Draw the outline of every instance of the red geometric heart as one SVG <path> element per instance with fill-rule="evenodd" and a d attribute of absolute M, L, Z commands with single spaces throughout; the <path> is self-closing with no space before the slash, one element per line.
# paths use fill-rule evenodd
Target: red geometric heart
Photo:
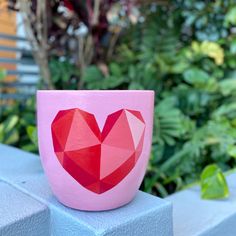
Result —
<path fill-rule="evenodd" d="M 79 183 L 87 189 L 95 193 L 100 194 L 116 186 L 121 180 L 125 178 L 135 165 L 142 151 L 145 127 L 145 123 L 140 112 L 126 109 L 122 109 L 111 114 L 107 118 L 101 133 L 94 115 L 78 108 L 73 109 L 59 111 L 51 124 L 51 128 L 54 150 L 57 157 L 63 168 Z"/>

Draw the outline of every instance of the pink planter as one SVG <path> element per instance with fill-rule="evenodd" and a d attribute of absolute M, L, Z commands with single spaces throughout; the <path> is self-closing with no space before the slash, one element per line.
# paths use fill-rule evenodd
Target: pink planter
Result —
<path fill-rule="evenodd" d="M 154 91 L 133 91 L 38 91 L 37 96 L 37 109 L 38 127 L 39 145 L 41 160 L 52 189 L 58 200 L 67 206 L 77 209 L 95 211 L 112 209 L 126 204 L 133 199 L 143 179 L 147 165 L 150 153 L 152 134 L 154 95 Z"/>

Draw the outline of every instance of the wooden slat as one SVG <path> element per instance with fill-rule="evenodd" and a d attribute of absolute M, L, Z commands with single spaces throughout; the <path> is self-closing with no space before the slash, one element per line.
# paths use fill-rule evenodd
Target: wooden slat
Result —
<path fill-rule="evenodd" d="M 16 13 L 8 10 L 8 1 L 6 0 L 1 0 L 1 4 L 0 21 L 0 30 L 2 34 L 9 35 L 16 35 L 16 29 L 17 25 L 16 20 Z M 16 41 L 15 41 L 8 39 L 0 38 L 0 45 L 3 45 L 9 47 L 16 47 Z M 0 57 L 12 58 L 16 58 L 16 51 L 0 51 Z M 16 69 L 16 65 L 10 64 L 8 65 L 4 65 L 4 67 L 5 69 L 14 70 Z M 16 80 L 16 75 L 6 76 L 5 80 L 8 81 Z M 3 65 L 0 65 L 0 67 L 3 67 Z"/>
<path fill-rule="evenodd" d="M 30 55 L 32 54 L 31 50 L 24 48 L 12 47 L 0 45 L 0 51 L 15 52 L 21 52 L 26 54 L 30 54 Z"/>
<path fill-rule="evenodd" d="M 0 57 L 0 63 L 5 64 L 5 63 L 10 64 L 15 64 L 30 65 L 35 65 L 35 63 L 33 59 L 27 58 L 18 59 L 12 58 L 4 58 Z"/>
<path fill-rule="evenodd" d="M 0 82 L 0 87 L 15 87 L 13 88 L 18 87 L 36 87 L 37 84 L 35 83 L 17 82 L 2 82 L 1 84 Z"/>
<path fill-rule="evenodd" d="M 11 93 L 13 94 L 9 93 L 5 94 L 6 93 L 2 93 L 1 95 L 0 93 L 0 100 L 25 100 L 33 95 L 34 94 L 19 94 Z"/>
<path fill-rule="evenodd" d="M 33 75 L 38 76 L 39 74 L 39 72 L 32 71 L 28 71 L 14 70 L 7 70 L 7 75 L 16 75 L 20 76 L 29 75 Z"/>
<path fill-rule="evenodd" d="M 8 34 L 2 33 L 0 31 L 0 37 L 1 39 L 5 39 L 15 41 L 28 41 L 26 38 L 17 36 L 15 35 Z"/>

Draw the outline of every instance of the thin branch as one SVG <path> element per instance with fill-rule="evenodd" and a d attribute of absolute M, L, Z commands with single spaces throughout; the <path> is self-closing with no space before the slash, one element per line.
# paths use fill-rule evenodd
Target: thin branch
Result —
<path fill-rule="evenodd" d="M 109 59 L 112 55 L 114 51 L 115 46 L 118 40 L 121 30 L 119 30 L 119 31 L 113 34 L 109 44 L 109 46 L 107 54 L 107 58 Z"/>
<path fill-rule="evenodd" d="M 37 11 L 37 18 L 36 23 L 37 33 L 37 37 L 36 37 L 31 20 L 35 18 L 35 17 L 34 13 L 32 13 L 29 2 L 24 0 L 20 0 L 19 3 L 20 7 L 20 11 L 22 15 L 27 37 L 30 43 L 32 49 L 32 53 L 35 59 L 35 60 L 39 67 L 41 74 L 42 77 L 45 83 L 46 84 L 47 84 L 49 89 L 53 89 L 54 87 L 50 76 L 50 72 L 48 66 L 48 59 L 47 48 L 45 45 L 45 41 L 47 46 L 47 38 L 42 39 L 41 34 L 42 36 L 42 31 L 40 30 L 40 26 L 37 25 L 42 23 L 39 19 L 40 17 L 41 19 L 41 12 Z M 46 14 L 46 9 L 44 8 L 40 8 L 38 3 L 41 2 L 38 0 L 37 7 L 39 7 L 44 14 Z M 42 2 L 46 1 L 47 0 L 42 0 Z"/>
<path fill-rule="evenodd" d="M 100 10 L 100 0 L 95 0 L 94 3 L 94 8 L 93 13 L 92 24 L 93 26 L 98 24 L 98 23 L 100 12 L 99 8 Z"/>
<path fill-rule="evenodd" d="M 79 36 L 78 39 L 78 51 L 79 59 L 78 57 L 79 62 L 80 74 L 80 79 L 78 85 L 78 89 L 81 89 L 83 85 L 83 80 L 81 79 L 83 76 L 86 65 L 85 66 L 84 55 L 84 40 L 83 36 Z"/>
<path fill-rule="evenodd" d="M 38 38 L 38 42 L 40 43 L 42 39 L 41 36 L 41 29 L 42 28 L 41 21 L 41 14 L 42 10 L 41 9 L 42 3 L 44 0 L 42 0 L 42 2 L 40 0 L 37 0 L 36 15 L 36 21 L 35 25 L 37 37 Z"/>
<path fill-rule="evenodd" d="M 84 53 L 85 61 L 86 65 L 89 65 L 91 62 L 94 54 L 94 50 L 93 39 L 91 35 L 90 34 L 87 36 L 86 45 L 85 43 Z"/>

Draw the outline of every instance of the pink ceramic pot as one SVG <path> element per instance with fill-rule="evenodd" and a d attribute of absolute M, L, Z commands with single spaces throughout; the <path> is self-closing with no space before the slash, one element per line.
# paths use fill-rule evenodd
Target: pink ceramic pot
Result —
<path fill-rule="evenodd" d="M 75 209 L 96 211 L 116 208 L 126 204 L 133 199 L 138 190 L 143 179 L 149 158 L 152 139 L 154 96 L 154 91 L 140 91 L 37 91 L 37 107 L 38 129 L 39 145 L 41 160 L 45 171 L 52 189 L 59 201 L 65 205 Z"/>

